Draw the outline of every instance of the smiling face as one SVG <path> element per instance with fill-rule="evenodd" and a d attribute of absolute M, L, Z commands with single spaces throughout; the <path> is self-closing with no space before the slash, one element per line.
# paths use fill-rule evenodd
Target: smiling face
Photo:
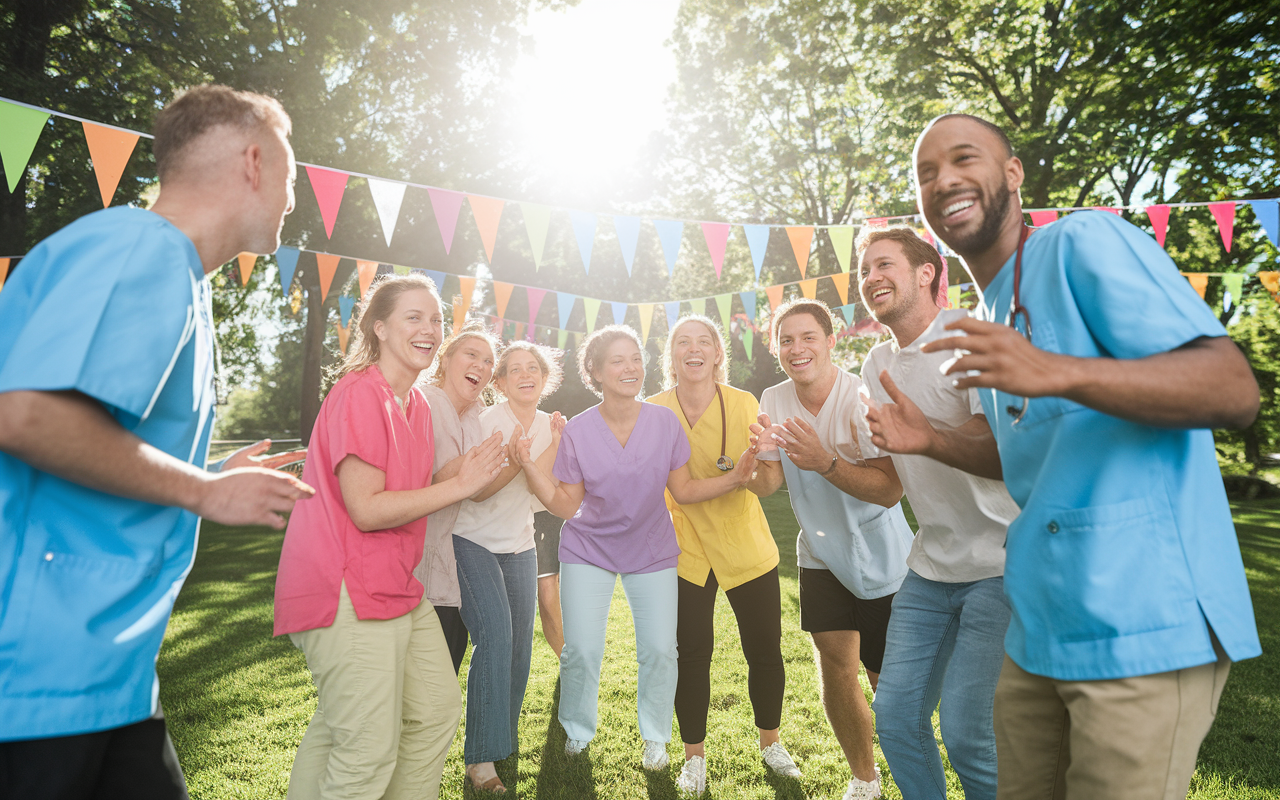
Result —
<path fill-rule="evenodd" d="M 474 402 L 489 383 L 493 375 L 495 358 L 492 348 L 486 339 L 476 336 L 467 336 L 458 341 L 442 365 L 445 371 L 445 376 L 441 387 L 453 398 L 460 399 L 467 403 Z"/>
<path fill-rule="evenodd" d="M 411 289 L 400 294 L 391 313 L 386 318 L 373 322 L 373 331 L 379 341 L 379 364 L 385 373 L 390 369 L 397 371 L 403 370 L 417 374 L 431 365 L 443 336 L 443 317 L 435 297 L 427 289 Z"/>
<path fill-rule="evenodd" d="M 643 387 L 645 375 L 644 357 L 635 341 L 629 337 L 620 337 L 608 343 L 599 365 L 593 371 L 592 376 L 600 385 L 602 394 L 628 398 L 635 398 Z"/>
<path fill-rule="evenodd" d="M 960 116 L 941 119 L 930 126 L 917 142 L 915 159 L 918 204 L 932 233 L 962 256 L 983 253 L 994 245 L 1014 209 L 1013 201 L 1023 177 L 1021 162 L 1010 154 L 999 137 L 980 122 Z"/>
<path fill-rule="evenodd" d="M 807 385 L 828 377 L 833 366 L 831 359 L 831 351 L 835 345 L 835 336 L 826 334 L 816 318 L 811 313 L 799 312 L 787 316 L 778 326 L 777 352 L 779 361 L 784 371 L 796 384 Z"/>
<path fill-rule="evenodd" d="M 505 357 L 506 365 L 504 374 L 495 378 L 495 386 L 501 394 L 517 405 L 536 406 L 540 399 L 548 377 L 542 368 L 541 361 L 530 351 L 518 350 Z"/>
<path fill-rule="evenodd" d="M 695 320 L 692 320 L 679 324 L 672 334 L 670 360 L 675 372 L 677 384 L 694 384 L 716 380 L 718 366 L 723 360 L 724 355 L 719 346 L 719 338 L 704 324 Z"/>
<path fill-rule="evenodd" d="M 859 289 L 864 303 L 877 322 L 889 325 L 926 305 L 933 305 L 931 290 L 934 273 L 933 265 L 927 263 L 913 268 L 902 245 L 891 239 L 882 239 L 867 246 L 859 266 Z"/>

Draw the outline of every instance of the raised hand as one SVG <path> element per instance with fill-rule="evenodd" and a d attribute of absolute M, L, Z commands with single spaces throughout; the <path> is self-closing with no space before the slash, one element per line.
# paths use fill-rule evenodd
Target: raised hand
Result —
<path fill-rule="evenodd" d="M 223 463 L 222 471 L 248 467 L 261 467 L 272 469 L 302 460 L 306 457 L 306 448 L 268 456 L 263 454 L 270 448 L 272 443 L 270 439 L 264 439 L 233 452 Z"/>
<path fill-rule="evenodd" d="M 523 463 L 520 459 L 519 454 L 520 442 L 531 443 L 533 437 L 525 437 L 523 429 L 521 425 L 517 422 L 506 448 L 504 467 L 514 465 L 521 468 Z"/>
<path fill-rule="evenodd" d="M 555 411 L 551 416 L 550 423 L 551 430 L 554 442 L 558 442 L 562 434 L 567 423 L 566 419 L 559 411 Z"/>
<path fill-rule="evenodd" d="M 733 475 L 739 486 L 744 486 L 751 481 L 758 464 L 757 454 L 758 452 L 756 446 L 751 446 L 744 451 L 729 474 Z"/>
<path fill-rule="evenodd" d="M 757 422 L 749 426 L 752 436 L 748 439 L 757 449 L 757 453 L 777 451 L 779 443 L 779 435 L 785 433 L 785 429 L 781 426 L 772 424 L 768 415 L 762 412 L 758 415 Z"/>
<path fill-rule="evenodd" d="M 203 518 L 226 525 L 266 525 L 278 530 L 285 527 L 284 514 L 292 510 L 296 501 L 314 495 L 316 490 L 287 473 L 259 467 L 243 467 L 224 471 L 210 476 L 203 486 L 201 496 L 192 510 Z"/>
<path fill-rule="evenodd" d="M 514 456 L 523 469 L 534 464 L 535 460 L 532 455 L 531 451 L 532 437 L 521 437 L 513 436 L 511 444 Z"/>
<path fill-rule="evenodd" d="M 773 426 L 782 430 L 775 435 L 782 439 L 779 446 L 796 466 L 801 469 L 823 472 L 831 467 L 832 453 L 826 450 L 814 429 L 802 420 L 789 417 L 782 426 Z"/>
<path fill-rule="evenodd" d="M 946 325 L 946 330 L 955 331 L 956 335 L 922 344 L 921 352 L 935 352 L 960 349 L 968 352 L 949 364 L 945 374 L 959 375 L 955 383 L 956 388 L 988 387 L 1023 397 L 1035 397 L 1061 394 L 1064 371 L 1061 366 L 1062 356 L 1039 349 L 1026 338 L 1009 326 L 967 318 Z"/>
<path fill-rule="evenodd" d="M 871 434 L 872 443 L 877 447 L 888 452 L 903 454 L 928 454 L 937 443 L 937 433 L 918 406 L 898 388 L 886 369 L 879 376 L 882 385 L 892 402 L 878 405 L 868 396 L 866 418 Z M 857 420 L 851 420 L 850 424 L 857 436 Z"/>
<path fill-rule="evenodd" d="M 478 492 L 493 481 L 502 468 L 506 448 L 503 445 L 501 433 L 496 432 L 487 439 L 467 452 L 463 457 L 457 477 L 461 484 L 467 491 L 469 495 Z"/>

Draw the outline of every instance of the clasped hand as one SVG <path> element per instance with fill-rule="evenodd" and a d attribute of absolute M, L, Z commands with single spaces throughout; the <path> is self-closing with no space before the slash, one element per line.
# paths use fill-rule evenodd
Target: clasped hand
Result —
<path fill-rule="evenodd" d="M 830 468 L 833 456 L 822 444 L 815 430 L 803 420 L 788 417 L 783 424 L 773 424 L 767 414 L 761 412 L 756 423 L 749 427 L 753 435 L 751 441 L 762 452 L 779 447 L 798 468 L 807 470 L 823 472 Z"/>

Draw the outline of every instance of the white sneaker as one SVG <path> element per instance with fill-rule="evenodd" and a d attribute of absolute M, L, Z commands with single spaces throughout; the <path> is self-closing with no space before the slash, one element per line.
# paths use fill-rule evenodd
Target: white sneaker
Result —
<path fill-rule="evenodd" d="M 701 797 L 705 790 L 706 784 L 706 762 L 703 756 L 694 756 L 686 760 L 676 781 L 677 788 L 681 794 L 687 797 Z"/>
<path fill-rule="evenodd" d="M 850 780 L 843 800 L 879 800 L 881 796 L 880 775 L 879 767 L 875 767 L 876 776 L 871 782 L 863 781 L 853 776 Z"/>
<path fill-rule="evenodd" d="M 802 777 L 802 773 L 784 746 L 779 742 L 775 742 L 761 751 L 761 755 L 764 761 L 774 774 L 781 777 L 798 778 Z"/>
<path fill-rule="evenodd" d="M 565 745 L 565 755 L 571 757 L 579 755 L 587 748 L 589 741 L 581 740 L 567 739 Z"/>
<path fill-rule="evenodd" d="M 658 771 L 666 768 L 670 762 L 665 743 L 651 740 L 644 740 L 644 745 L 642 763 L 644 769 L 650 771 Z"/>

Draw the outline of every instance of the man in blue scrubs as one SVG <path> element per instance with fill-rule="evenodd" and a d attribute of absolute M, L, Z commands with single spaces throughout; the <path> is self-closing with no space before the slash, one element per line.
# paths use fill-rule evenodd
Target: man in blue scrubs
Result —
<path fill-rule="evenodd" d="M 932 233 L 960 255 L 983 294 L 978 317 L 947 325 L 956 335 L 924 344 L 923 351 L 959 350 L 963 355 L 948 369 L 960 389 L 977 388 L 997 444 L 1007 488 L 1022 510 L 1008 530 L 1005 586 L 1013 611 L 995 706 L 999 798 L 1182 799 L 1186 794 L 1199 747 L 1213 720 L 1230 662 L 1261 654 L 1244 570 L 1209 429 L 1247 427 L 1259 409 L 1259 390 L 1244 357 L 1161 248 L 1148 235 L 1109 212 L 1079 212 L 1032 232 L 1024 226 L 1018 192 L 1024 173 L 1003 132 L 986 121 L 964 115 L 946 115 L 933 120 L 916 143 L 915 164 L 919 206 Z M 889 450 L 907 449 L 913 409 L 882 406 L 873 441 Z"/>
<path fill-rule="evenodd" d="M 41 242 L 23 259 L 0 299 L 0 519 L 0 796 L 26 799 L 99 797 L 184 798 L 185 785 L 159 709 L 155 664 L 173 603 L 194 559 L 199 516 L 228 524 L 284 525 L 281 515 L 312 491 L 288 474 L 255 467 L 207 473 L 204 468 L 213 417 L 213 332 L 207 274 L 243 251 L 274 252 L 284 216 L 293 209 L 293 161 L 287 116 L 275 100 L 216 86 L 195 87 L 164 109 L 156 120 L 154 151 L 163 188 L 152 210 L 118 207 L 91 214 Z"/>

